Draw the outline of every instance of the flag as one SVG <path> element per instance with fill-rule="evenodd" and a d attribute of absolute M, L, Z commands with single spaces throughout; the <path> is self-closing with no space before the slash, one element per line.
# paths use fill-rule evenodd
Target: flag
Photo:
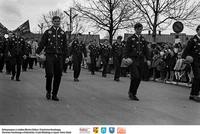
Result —
<path fill-rule="evenodd" d="M 29 20 L 28 20 L 25 22 L 12 32 L 16 33 L 14 32 L 19 32 L 21 36 L 22 35 L 23 35 L 27 33 L 30 33 L 30 29 Z"/>
<path fill-rule="evenodd" d="M 8 33 L 8 29 L 0 23 L 0 35 L 4 35 L 3 36 Z"/>

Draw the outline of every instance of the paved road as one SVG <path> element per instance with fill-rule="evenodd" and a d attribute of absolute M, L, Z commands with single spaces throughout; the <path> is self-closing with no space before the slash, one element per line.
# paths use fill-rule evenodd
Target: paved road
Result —
<path fill-rule="evenodd" d="M 200 124 L 200 104 L 188 100 L 188 96 L 190 91 L 189 88 L 152 82 L 142 82 L 139 88 L 138 96 L 141 100 L 138 102 L 129 100 L 127 95 L 129 84 L 129 78 L 121 78 L 120 82 L 113 81 L 113 76 L 109 74 L 107 78 L 102 78 L 100 72 L 95 75 L 91 75 L 88 71 L 83 69 L 80 76 L 80 82 L 74 82 L 72 78 L 73 73 L 70 69 L 68 73 L 63 75 L 59 93 L 60 102 L 45 99 L 45 85 L 44 70 L 36 67 L 36 69 L 21 73 L 21 82 L 11 81 L 9 75 L 4 74 L 0 74 L 0 125 L 51 125 L 55 124 L 60 125 L 164 125 L 179 125 Z"/>

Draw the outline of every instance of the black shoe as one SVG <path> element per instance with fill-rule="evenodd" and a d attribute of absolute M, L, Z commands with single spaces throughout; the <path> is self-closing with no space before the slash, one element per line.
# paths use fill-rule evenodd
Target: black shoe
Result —
<path fill-rule="evenodd" d="M 52 96 L 52 100 L 57 101 L 59 101 L 59 98 L 56 96 Z"/>
<path fill-rule="evenodd" d="M 11 76 L 11 80 L 14 80 L 14 76 Z"/>
<path fill-rule="evenodd" d="M 51 99 L 51 94 L 50 93 L 46 93 L 46 96 L 47 100 Z"/>
<path fill-rule="evenodd" d="M 119 78 L 115 78 L 114 81 L 118 81 L 117 82 L 121 80 Z"/>
<path fill-rule="evenodd" d="M 129 94 L 130 101 L 131 100 L 139 101 L 139 98 L 138 100 L 137 96 L 134 95 L 130 93 Z"/>
<path fill-rule="evenodd" d="M 191 95 L 189 98 L 189 100 L 194 100 L 192 101 L 200 102 L 200 97 L 199 96 L 195 96 Z"/>
<path fill-rule="evenodd" d="M 74 78 L 74 81 L 77 82 L 80 80 L 78 78 Z"/>
<path fill-rule="evenodd" d="M 16 81 L 22 81 L 18 78 L 16 78 Z"/>

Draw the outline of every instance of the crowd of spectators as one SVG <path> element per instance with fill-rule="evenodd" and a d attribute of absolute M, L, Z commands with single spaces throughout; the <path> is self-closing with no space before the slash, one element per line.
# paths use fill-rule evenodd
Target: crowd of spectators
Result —
<path fill-rule="evenodd" d="M 191 66 L 189 60 L 187 61 L 181 58 L 181 55 L 184 49 L 184 45 L 179 42 L 180 43 L 173 43 L 175 44 L 167 43 L 160 43 L 154 44 L 156 43 L 151 43 L 148 45 L 150 52 L 151 60 L 151 64 L 149 67 L 145 61 L 144 60 L 144 65 L 142 68 L 142 80 L 147 81 L 151 80 L 152 81 L 175 84 L 182 84 L 187 86 L 191 86 L 192 81 L 193 77 Z M 121 77 L 125 77 L 129 76 L 129 69 L 127 68 L 121 67 Z M 110 59 L 107 71 L 109 72 L 107 73 L 113 73 L 113 70 L 112 59 Z M 101 70 L 102 66 L 101 61 L 97 59 L 97 64 L 96 70 Z M 87 63 L 89 68 L 89 63 Z"/>

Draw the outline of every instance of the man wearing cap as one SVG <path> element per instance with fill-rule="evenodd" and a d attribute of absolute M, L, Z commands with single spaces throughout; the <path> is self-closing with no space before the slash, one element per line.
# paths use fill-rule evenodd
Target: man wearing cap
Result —
<path fill-rule="evenodd" d="M 76 38 L 75 39 L 71 44 L 70 49 L 70 56 L 72 56 L 73 67 L 74 73 L 74 81 L 77 82 L 80 80 L 78 79 L 80 74 L 81 69 L 81 65 L 83 58 L 83 54 L 86 59 L 87 55 L 85 44 L 81 41 L 81 35 L 82 34 L 78 33 Z"/>
<path fill-rule="evenodd" d="M 45 31 L 42 37 L 38 47 L 36 51 L 36 56 L 41 58 L 44 59 L 46 55 L 46 63 L 45 67 L 46 79 L 46 97 L 48 100 L 51 99 L 55 101 L 59 101 L 59 99 L 57 96 L 61 79 L 63 67 L 63 55 L 66 55 L 67 51 L 66 47 L 67 47 L 66 35 L 64 31 L 60 28 L 60 17 L 58 16 L 54 16 L 52 19 L 53 26 L 49 29 Z M 45 56 L 40 57 L 39 55 L 42 51 L 43 49 L 45 52 Z M 53 80 L 53 91 L 52 88 L 52 78 Z M 51 97 L 52 94 L 52 99 Z"/>
<path fill-rule="evenodd" d="M 121 73 L 120 66 L 122 61 L 122 57 L 124 45 L 121 40 L 122 40 L 122 36 L 118 36 L 117 39 L 117 40 L 114 44 L 113 42 L 112 49 L 112 53 L 114 66 L 115 70 L 114 79 L 116 81 L 120 81 L 120 71 Z"/>
<path fill-rule="evenodd" d="M 5 41 L 6 40 L 2 35 L 2 38 L 0 35 L 0 72 L 1 74 L 4 66 L 5 56 L 5 46 L 6 48 Z"/>
<path fill-rule="evenodd" d="M 100 44 L 100 48 L 99 53 L 100 54 L 103 65 L 102 77 L 107 77 L 107 75 L 108 63 L 111 57 L 111 45 L 109 45 L 109 42 L 107 38 L 104 42 L 105 43 Z"/>
<path fill-rule="evenodd" d="M 136 23 L 134 27 L 135 31 L 135 34 L 134 34 L 127 39 L 127 42 L 125 47 L 124 58 L 131 58 L 133 62 L 132 63 L 130 66 L 131 80 L 128 94 L 130 99 L 132 100 L 139 101 L 139 100 L 136 95 L 137 93 L 138 88 L 141 81 L 141 67 L 143 64 L 145 60 L 149 66 L 150 62 L 150 60 L 149 51 L 147 45 L 148 43 L 141 34 L 141 33 L 143 29 L 143 25 L 140 23 Z"/>
<path fill-rule="evenodd" d="M 12 73 L 11 80 L 15 80 L 14 79 L 16 75 L 16 81 L 20 81 L 19 76 L 20 78 L 21 70 L 21 69 L 23 58 L 26 58 L 25 51 L 25 42 L 24 38 L 21 37 L 19 32 L 17 32 L 16 31 L 15 36 L 14 36 L 10 38 L 9 43 L 7 47 L 6 54 L 7 52 L 10 57 L 11 63 L 11 71 Z"/>
<path fill-rule="evenodd" d="M 89 51 L 90 51 L 89 55 L 91 60 L 91 67 L 90 65 L 91 74 L 94 75 L 95 74 L 96 64 L 96 59 L 98 58 L 99 54 L 99 49 L 97 45 L 96 43 L 95 45 L 95 41 L 91 41 L 88 47 Z"/>
<path fill-rule="evenodd" d="M 189 56 L 193 57 L 192 68 L 194 76 L 194 78 L 192 84 L 192 88 L 190 94 L 189 99 L 197 102 L 200 102 L 200 98 L 199 94 L 200 90 L 200 25 L 198 25 L 196 29 L 197 34 L 191 38 L 188 42 L 186 47 L 183 52 L 182 57 L 183 58 L 187 58 L 185 57 Z"/>

